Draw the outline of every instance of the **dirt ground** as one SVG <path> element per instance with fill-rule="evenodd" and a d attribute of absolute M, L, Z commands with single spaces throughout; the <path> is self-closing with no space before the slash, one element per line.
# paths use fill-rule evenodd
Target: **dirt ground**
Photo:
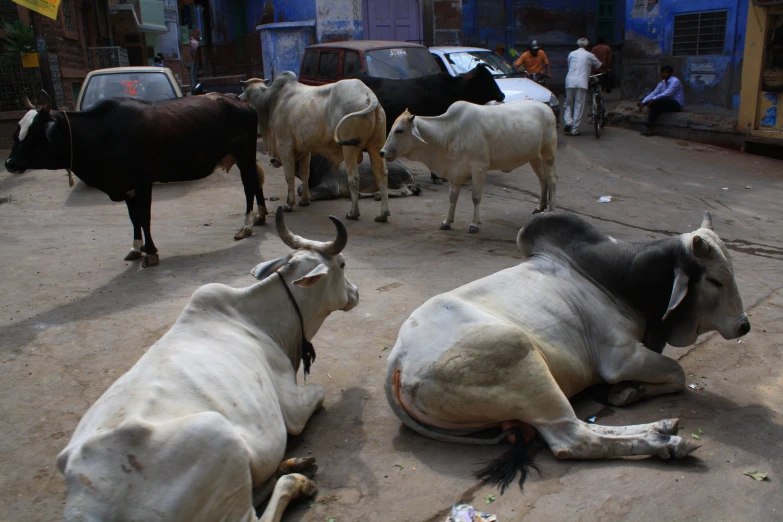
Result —
<path fill-rule="evenodd" d="M 522 493 L 515 485 L 504 495 L 477 483 L 470 472 L 508 448 L 451 445 L 428 440 L 401 426 L 388 408 L 383 390 L 385 362 L 400 325 L 414 309 L 430 297 L 520 262 L 514 239 L 536 205 L 538 182 L 528 166 L 509 174 L 490 172 L 482 206 L 483 226 L 479 235 L 467 234 L 472 207 L 469 190 L 462 194 L 453 231 L 437 230 L 448 205 L 448 186 L 431 184 L 428 176 L 418 175 L 422 196 L 390 200 L 392 215 L 388 225 L 373 222 L 379 203 L 361 200 L 362 220 L 348 222 L 347 274 L 360 290 L 360 305 L 350 313 L 334 312 L 313 341 L 318 354 L 309 381 L 326 387 L 325 407 L 316 413 L 301 436 L 290 441 L 289 454 L 316 456 L 319 466 L 317 499 L 292 505 L 285 521 L 443 521 L 451 504 L 467 502 L 497 516 L 499 521 L 783 521 L 783 376 L 783 230 L 781 226 L 783 162 L 662 138 L 643 138 L 629 131 L 610 128 L 599 141 L 589 135 L 559 140 L 557 202 L 560 208 L 581 215 L 604 231 L 623 240 L 645 240 L 695 230 L 705 209 L 712 212 L 715 228 L 731 251 L 739 287 L 754 329 L 741 342 L 724 340 L 715 334 L 703 336 L 695 347 L 664 351 L 682 363 L 690 382 L 704 387 L 625 408 L 606 407 L 602 390 L 591 390 L 575 399 L 578 414 L 612 426 L 681 417 L 683 435 L 698 434 L 704 446 L 684 461 L 640 460 L 556 461 L 544 446 L 536 457 L 541 474 L 533 473 Z M 80 182 L 70 190 L 64 172 L 36 171 L 15 175 L 0 170 L 0 218 L 0 369 L 0 521 L 61 520 L 66 488 L 54 461 L 86 409 L 172 325 L 196 287 L 213 281 L 244 287 L 253 283 L 249 270 L 258 263 L 288 253 L 270 225 L 259 227 L 251 238 L 236 243 L 231 236 L 241 226 L 244 203 L 238 172 L 219 173 L 199 182 L 155 186 L 153 200 L 153 234 L 162 259 L 159 267 L 147 269 L 122 260 L 131 245 L 131 227 L 125 207 Z M 339 200 L 314 204 L 286 216 L 292 231 L 323 240 L 334 236 L 327 214 L 344 216 L 350 203 Z M 267 169 L 266 196 L 285 197 L 282 170 Z M 769 475 L 758 482 L 743 473 L 758 470 Z M 611 194 L 609 204 L 596 201 Z"/>

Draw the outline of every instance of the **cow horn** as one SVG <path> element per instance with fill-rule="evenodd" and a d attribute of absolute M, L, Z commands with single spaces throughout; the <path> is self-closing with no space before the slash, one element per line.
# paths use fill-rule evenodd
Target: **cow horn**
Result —
<path fill-rule="evenodd" d="M 30 101 L 27 95 L 25 93 L 22 100 L 25 108 L 29 110 L 35 110 L 36 108 Z"/>
<path fill-rule="evenodd" d="M 284 220 L 283 206 L 278 206 L 276 213 L 276 230 L 281 240 L 289 247 L 293 249 L 298 249 L 306 246 L 306 242 L 300 237 L 292 233 L 287 227 Z"/>
<path fill-rule="evenodd" d="M 713 230 L 712 219 L 711 214 L 707 211 L 705 211 L 701 225 L 701 228 L 705 228 L 711 230 Z"/>
<path fill-rule="evenodd" d="M 334 223 L 337 230 L 337 235 L 336 239 L 324 245 L 319 251 L 325 255 L 334 256 L 338 255 L 345 247 L 347 243 L 348 234 L 344 224 L 343 224 L 341 220 L 334 216 L 329 216 L 329 218 Z"/>
<path fill-rule="evenodd" d="M 45 113 L 47 113 L 51 110 L 51 106 L 52 104 L 51 99 L 48 94 L 45 90 L 41 90 L 39 93 L 39 98 L 44 100 L 43 106 L 39 109 Z"/>
<path fill-rule="evenodd" d="M 343 223 L 337 218 L 333 216 L 329 216 L 337 229 L 337 236 L 335 240 L 326 243 L 315 241 L 310 241 L 292 233 L 285 224 L 282 206 L 279 206 L 276 212 L 276 226 L 278 234 L 283 242 L 292 249 L 308 248 L 316 251 L 324 255 L 335 256 L 341 252 L 345 247 L 347 243 L 347 231 Z"/>

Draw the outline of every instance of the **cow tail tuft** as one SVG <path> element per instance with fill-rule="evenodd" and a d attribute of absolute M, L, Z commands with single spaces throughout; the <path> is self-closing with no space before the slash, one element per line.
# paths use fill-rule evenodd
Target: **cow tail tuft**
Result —
<path fill-rule="evenodd" d="M 509 450 L 497 458 L 483 463 L 485 467 L 477 471 L 473 474 L 484 483 L 494 484 L 499 487 L 501 496 L 519 473 L 520 477 L 518 482 L 521 490 L 528 475 L 530 468 L 534 469 L 540 474 L 540 470 L 534 465 L 533 460 L 534 455 L 519 428 L 513 428 L 506 433 L 516 435 L 515 442 Z"/>

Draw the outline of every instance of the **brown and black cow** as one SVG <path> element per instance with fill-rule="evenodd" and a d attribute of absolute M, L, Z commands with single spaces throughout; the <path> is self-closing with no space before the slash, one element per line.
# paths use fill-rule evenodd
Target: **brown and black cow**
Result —
<path fill-rule="evenodd" d="M 104 100 L 87 111 L 68 113 L 51 109 L 51 100 L 43 93 L 44 104 L 37 109 L 27 100 L 28 112 L 19 123 L 10 156 L 4 164 L 9 172 L 21 173 L 28 169 L 71 169 L 76 176 L 107 194 L 112 201 L 125 201 L 133 226 L 133 246 L 126 260 L 143 258 L 142 266 L 157 266 L 159 259 L 150 231 L 152 186 L 154 182 L 190 181 L 208 177 L 219 165 L 227 170 L 236 163 L 239 168 L 246 197 L 246 208 L 244 224 L 234 237 L 241 240 L 252 234 L 252 225 L 264 224 L 267 215 L 262 188 L 264 172 L 255 159 L 257 118 L 255 111 L 243 103 L 217 95 L 181 98 L 150 103 L 129 98 Z M 253 197 L 258 202 L 258 214 L 253 213 Z"/>

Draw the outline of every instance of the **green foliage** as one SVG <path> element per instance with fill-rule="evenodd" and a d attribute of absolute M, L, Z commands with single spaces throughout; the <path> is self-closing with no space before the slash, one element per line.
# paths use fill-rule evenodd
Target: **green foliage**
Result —
<path fill-rule="evenodd" d="M 29 53 L 35 51 L 35 36 L 32 27 L 24 25 L 19 19 L 15 22 L 5 24 L 4 29 L 9 32 L 2 37 L 6 44 L 6 53 L 18 55 Z"/>

